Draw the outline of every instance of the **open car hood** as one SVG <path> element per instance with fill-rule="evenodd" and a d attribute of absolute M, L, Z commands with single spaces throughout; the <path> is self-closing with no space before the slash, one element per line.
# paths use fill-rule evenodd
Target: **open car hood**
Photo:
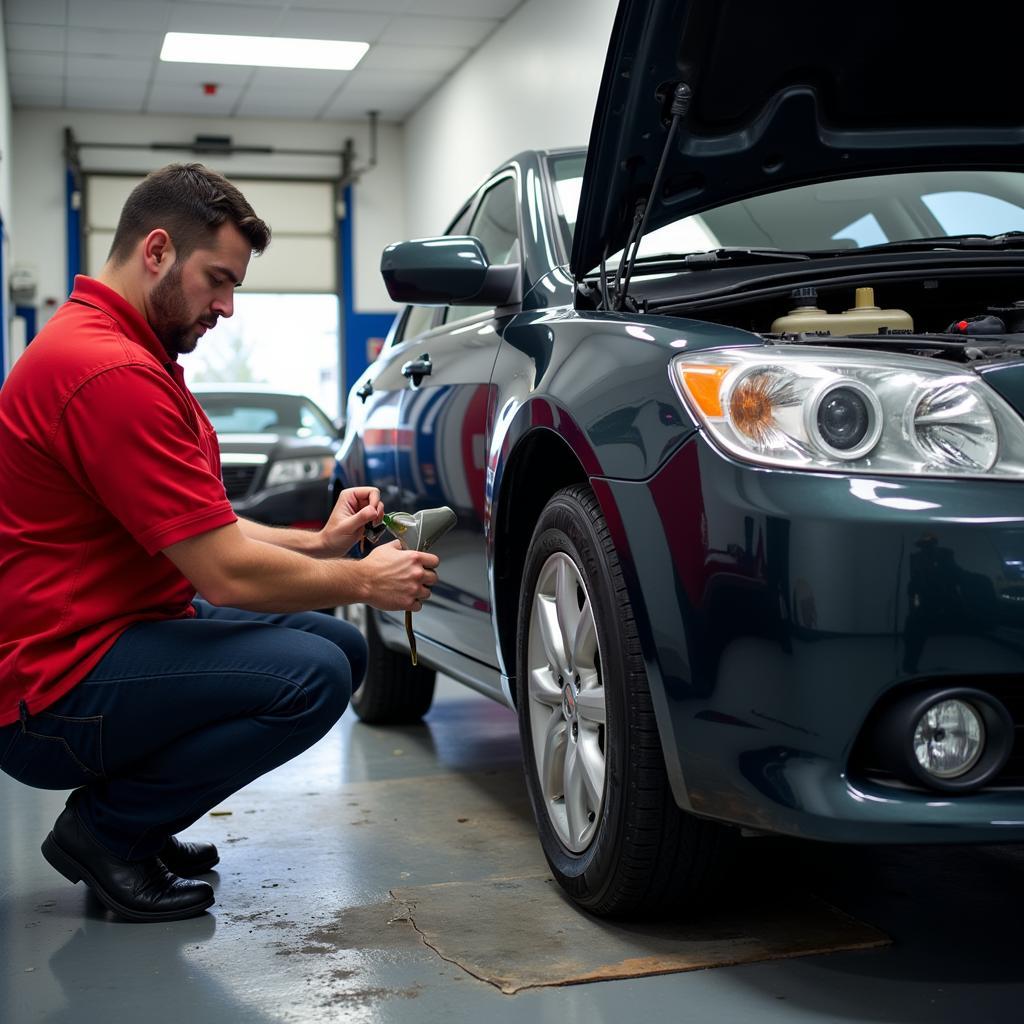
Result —
<path fill-rule="evenodd" d="M 810 0 L 621 0 L 613 29 L 590 140 L 570 263 L 574 277 L 580 277 L 625 246 L 639 204 L 647 202 L 668 133 L 674 88 L 682 82 L 692 90 L 689 108 L 676 131 L 658 193 L 651 201 L 646 232 L 700 211 L 771 191 L 830 179 L 924 169 L 1024 167 L 1024 110 L 1016 61 L 1007 58 L 1001 40 L 1018 38 L 1024 23 L 1024 8 L 978 0 L 953 20 L 935 6 L 884 0 L 865 0 L 849 5 Z"/>

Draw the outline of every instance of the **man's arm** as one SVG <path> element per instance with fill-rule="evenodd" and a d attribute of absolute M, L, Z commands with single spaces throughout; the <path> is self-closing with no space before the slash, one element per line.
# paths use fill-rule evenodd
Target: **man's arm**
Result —
<path fill-rule="evenodd" d="M 383 610 L 418 610 L 430 595 L 430 588 L 436 581 L 437 555 L 405 550 L 396 542 L 378 547 L 366 559 L 316 558 L 247 536 L 238 523 L 231 523 L 164 548 L 164 552 L 203 597 L 212 603 L 256 611 L 289 612 L 361 602 Z"/>
<path fill-rule="evenodd" d="M 372 487 L 354 487 L 342 492 L 325 526 L 320 531 L 311 531 L 269 526 L 239 517 L 241 531 L 249 538 L 318 558 L 340 558 L 362 539 L 365 526 L 372 522 L 379 522 L 384 512 L 379 490 Z"/>
<path fill-rule="evenodd" d="M 238 525 L 245 536 L 250 539 L 314 557 L 328 557 L 320 531 L 268 526 L 239 516 Z"/>

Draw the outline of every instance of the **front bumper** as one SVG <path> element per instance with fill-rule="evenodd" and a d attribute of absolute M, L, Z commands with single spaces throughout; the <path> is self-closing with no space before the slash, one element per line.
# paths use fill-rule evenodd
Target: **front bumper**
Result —
<path fill-rule="evenodd" d="M 244 497 L 232 499 L 232 506 L 237 514 L 261 523 L 274 526 L 291 526 L 296 525 L 308 528 L 321 525 L 326 522 L 332 505 L 328 480 L 317 480 L 257 491 Z"/>
<path fill-rule="evenodd" d="M 844 842 L 944 842 L 1024 840 L 1024 788 L 994 785 L 965 796 L 931 793 L 858 775 L 854 746 L 865 722 L 882 697 L 906 686 L 983 683 L 991 692 L 1024 684 L 1024 482 L 851 477 L 761 470 L 726 461 L 698 435 L 686 443 L 652 478 L 643 482 L 592 480 L 621 557 L 638 623 L 670 779 L 678 805 L 704 816 L 773 832 Z"/>

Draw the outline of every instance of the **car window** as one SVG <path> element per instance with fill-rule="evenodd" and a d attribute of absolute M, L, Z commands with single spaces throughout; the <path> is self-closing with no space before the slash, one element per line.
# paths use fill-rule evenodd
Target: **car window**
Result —
<path fill-rule="evenodd" d="M 301 437 L 320 436 L 332 437 L 336 432 L 334 425 L 322 411 L 310 404 L 304 403 L 300 406 L 299 415 L 300 422 L 296 434 Z"/>
<path fill-rule="evenodd" d="M 433 325 L 434 318 L 437 313 L 437 308 L 430 306 L 408 306 L 404 313 L 392 341 L 392 346 L 397 345 L 430 329 Z"/>
<path fill-rule="evenodd" d="M 1007 231 L 1024 231 L 1024 210 L 1020 205 L 992 195 L 968 191 L 947 191 L 923 195 L 922 200 L 942 226 L 943 231 L 949 235 L 972 234 L 997 234 Z"/>
<path fill-rule="evenodd" d="M 333 436 L 334 428 L 327 416 L 309 401 L 294 395 L 231 393 L 197 393 L 196 396 L 215 430 L 219 434 L 250 434 L 271 433 L 301 436 Z"/>
<path fill-rule="evenodd" d="M 481 242 L 489 262 L 493 265 L 518 262 L 519 257 L 516 181 L 511 177 L 505 177 L 484 194 L 468 228 L 468 234 L 478 238 Z M 471 307 L 457 306 L 446 309 L 445 321 L 468 318 L 490 310 L 492 306 Z"/>
<path fill-rule="evenodd" d="M 698 252 L 722 246 L 761 247 L 814 251 L 865 247 L 889 241 L 910 240 L 938 235 L 993 234 L 1024 230 L 1024 173 L 1010 170 L 955 169 L 884 174 L 829 181 L 784 189 L 717 207 L 648 231 L 639 245 L 639 256 Z M 582 158 L 578 153 L 551 157 L 550 170 L 555 202 L 564 231 L 570 236 L 575 227 L 582 177 Z M 622 253 L 609 256 L 609 265 L 616 265 Z"/>

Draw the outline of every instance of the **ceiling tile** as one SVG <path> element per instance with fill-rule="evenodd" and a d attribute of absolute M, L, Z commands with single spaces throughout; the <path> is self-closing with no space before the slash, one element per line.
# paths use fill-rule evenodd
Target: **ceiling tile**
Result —
<path fill-rule="evenodd" d="M 391 22 L 393 16 L 386 14 L 373 14 L 354 12 L 293 9 L 287 11 L 274 34 L 278 36 L 287 37 L 375 42 Z"/>
<path fill-rule="evenodd" d="M 431 91 L 446 77 L 446 71 L 415 71 L 406 69 L 394 71 L 371 70 L 360 67 L 351 72 L 345 86 L 344 92 L 375 93 L 392 93 L 419 90 L 422 94 Z"/>
<path fill-rule="evenodd" d="M 12 100 L 16 105 L 26 97 L 32 97 L 51 100 L 62 101 L 63 97 L 63 78 L 31 75 L 11 76 L 10 85 Z"/>
<path fill-rule="evenodd" d="M 446 47 L 432 47 L 396 46 L 380 44 L 372 47 L 359 65 L 368 70 L 452 70 L 468 56 L 469 52 L 468 48 Z"/>
<path fill-rule="evenodd" d="M 128 31 L 165 30 L 171 13 L 175 5 L 164 0 L 90 0 L 68 0 L 68 24 L 75 27 L 109 29 Z"/>
<path fill-rule="evenodd" d="M 167 31 L 249 35 L 272 35 L 281 17 L 280 7 L 240 7 L 236 5 L 209 3 L 177 2 L 173 6 L 167 26 Z"/>
<path fill-rule="evenodd" d="M 319 115 L 321 119 L 361 121 L 365 120 L 369 109 L 377 110 L 379 121 L 390 123 L 400 123 L 413 108 L 415 104 L 410 101 L 389 101 L 385 103 L 367 104 L 358 97 L 350 98 L 339 96 L 328 105 Z"/>
<path fill-rule="evenodd" d="M 8 25 L 19 23 L 62 26 L 66 24 L 66 0 L 5 0 L 3 7 L 4 22 Z"/>
<path fill-rule="evenodd" d="M 107 30 L 72 28 L 67 30 L 67 49 L 70 54 L 90 56 L 122 56 L 140 58 L 144 57 L 154 60 L 158 57 L 163 40 L 163 32 L 123 32 Z"/>
<path fill-rule="evenodd" d="M 248 90 L 264 95 L 279 91 L 283 93 L 299 93 L 306 91 L 312 96 L 325 99 L 334 93 L 350 77 L 343 71 L 320 71 L 293 69 L 260 68 L 255 70 Z"/>
<path fill-rule="evenodd" d="M 157 61 L 153 78 L 154 82 L 160 84 L 164 83 L 186 85 L 205 82 L 215 82 L 223 85 L 230 84 L 243 85 L 249 81 L 255 72 L 255 68 L 248 66 L 199 64 Z"/>
<path fill-rule="evenodd" d="M 220 87 L 215 95 L 211 96 L 204 95 L 200 86 L 186 86 L 165 84 L 153 87 L 146 103 L 146 113 L 184 113 L 215 116 L 228 116 L 241 96 L 242 85 L 232 85 Z M 163 139 L 159 141 L 177 142 L 183 140 L 173 139 Z"/>
<path fill-rule="evenodd" d="M 153 73 L 153 61 L 144 59 L 99 57 L 74 54 L 67 57 L 67 73 L 69 77 L 115 80 L 125 82 L 146 83 Z"/>
<path fill-rule="evenodd" d="M 385 14 L 401 14 L 409 7 L 411 0 L 300 0 L 298 5 L 303 8 L 336 11 Z M 255 0 L 259 3 L 263 4 L 267 0 Z"/>
<path fill-rule="evenodd" d="M 64 106 L 62 96 L 56 99 L 45 95 L 24 94 L 17 97 L 12 97 L 12 103 L 15 108 L 23 108 L 30 109 L 45 108 L 62 109 Z"/>
<path fill-rule="evenodd" d="M 66 31 L 63 27 L 10 24 L 6 26 L 5 34 L 8 51 L 27 51 L 64 53 L 66 41 Z"/>
<path fill-rule="evenodd" d="M 26 75 L 53 77 L 62 78 L 64 74 L 64 54 L 21 52 L 12 52 L 7 55 L 8 74 L 15 77 Z"/>
<path fill-rule="evenodd" d="M 299 94 L 287 94 L 274 97 L 244 97 L 235 112 L 237 115 L 249 117 L 291 117 L 303 119 L 313 119 L 316 115 L 320 105 Z"/>
<path fill-rule="evenodd" d="M 76 78 L 69 76 L 66 91 L 68 107 L 80 109 L 91 109 L 141 112 L 145 91 L 135 87 L 126 80 L 106 80 L 91 78 Z"/>
<path fill-rule="evenodd" d="M 488 18 L 504 19 L 522 4 L 522 0 L 418 0 L 417 0 L 413 0 L 406 9 L 408 14 L 423 14 L 428 15 L 437 14 L 453 16 L 461 15 Z"/>
<path fill-rule="evenodd" d="M 382 43 L 392 44 L 429 45 L 435 46 L 476 47 L 501 23 L 494 19 L 443 17 L 426 17 L 407 15 L 393 20 L 380 39 Z"/>
<path fill-rule="evenodd" d="M 402 121 L 520 4 L 520 0 L 1 0 L 7 33 L 8 62 L 13 103 L 56 103 L 64 97 L 79 109 L 136 109 L 144 102 L 148 111 L 257 116 L 365 117 L 367 109 L 378 109 L 382 120 Z M 159 62 L 159 52 L 165 30 L 365 40 L 372 48 L 354 72 L 345 73 Z M 215 97 L 203 97 L 200 85 L 212 81 L 222 87 Z M 65 84 L 65 73 L 76 87 Z"/>

